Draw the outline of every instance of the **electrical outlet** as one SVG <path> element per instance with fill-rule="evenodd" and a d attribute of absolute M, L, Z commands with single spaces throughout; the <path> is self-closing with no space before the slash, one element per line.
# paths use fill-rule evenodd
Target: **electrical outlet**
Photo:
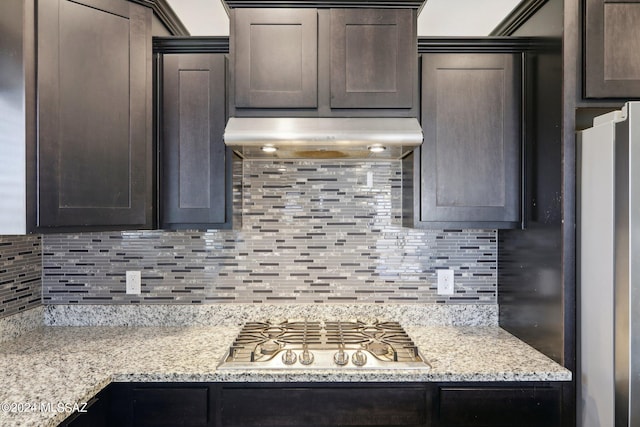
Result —
<path fill-rule="evenodd" d="M 141 271 L 126 271 L 126 294 L 141 294 Z"/>
<path fill-rule="evenodd" d="M 437 270 L 437 277 L 438 281 L 437 286 L 437 293 L 440 295 L 454 295 L 454 271 L 447 269 L 445 270 Z"/>

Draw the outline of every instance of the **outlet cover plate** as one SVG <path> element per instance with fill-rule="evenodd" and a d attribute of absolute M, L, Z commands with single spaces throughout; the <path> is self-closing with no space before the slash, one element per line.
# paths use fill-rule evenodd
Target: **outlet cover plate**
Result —
<path fill-rule="evenodd" d="M 437 270 L 437 293 L 440 295 L 454 295 L 454 271 L 449 269 L 444 270 Z"/>
<path fill-rule="evenodd" d="M 126 294 L 141 294 L 141 271 L 126 271 Z"/>

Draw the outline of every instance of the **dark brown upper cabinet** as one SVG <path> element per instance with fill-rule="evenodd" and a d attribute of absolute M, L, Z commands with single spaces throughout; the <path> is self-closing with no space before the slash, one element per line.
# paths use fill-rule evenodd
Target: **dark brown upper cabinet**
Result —
<path fill-rule="evenodd" d="M 331 108 L 411 108 L 413 104 L 414 86 L 411 78 L 417 69 L 417 54 L 415 21 L 413 12 L 409 9 L 331 9 Z"/>
<path fill-rule="evenodd" d="M 518 226 L 520 221 L 521 157 L 521 76 L 520 55 L 503 53 L 430 53 L 422 55 L 422 122 L 424 141 L 421 149 L 414 152 L 415 159 L 405 161 L 406 173 L 413 173 L 413 201 L 405 197 L 411 211 L 409 226 L 422 227 L 510 228 Z"/>
<path fill-rule="evenodd" d="M 317 108 L 317 9 L 238 9 L 234 11 L 235 87 L 235 107 L 240 108 Z"/>
<path fill-rule="evenodd" d="M 38 210 L 37 225 L 40 230 L 149 228 L 152 224 L 152 95 L 151 36 L 152 14 L 150 9 L 130 2 L 105 0 L 48 0 L 38 2 L 38 74 L 37 79 L 38 101 Z"/>
<path fill-rule="evenodd" d="M 226 59 L 224 54 L 196 53 L 192 54 L 163 54 L 163 80 L 162 89 L 163 101 L 162 122 L 163 130 L 162 137 L 161 224 L 163 229 L 186 229 L 230 228 L 231 223 L 231 197 L 230 156 L 225 147 L 223 136 L 226 119 L 225 109 L 226 79 Z"/>
<path fill-rule="evenodd" d="M 640 98 L 640 32 L 637 27 L 640 20 L 640 1 L 602 0 L 586 0 L 585 21 L 585 64 L 584 89 L 586 98 Z"/>
<path fill-rule="evenodd" d="M 409 1 L 401 5 L 376 3 L 380 8 L 370 8 L 366 2 L 350 4 L 350 9 L 331 1 L 317 9 L 302 5 L 298 8 L 281 8 L 271 2 L 258 9 L 246 6 L 243 2 L 227 2 L 229 6 L 242 6 L 231 10 L 230 55 L 231 59 L 230 84 L 228 111 L 231 117 L 271 117 L 275 116 L 300 117 L 418 117 L 418 63 L 416 27 L 417 7 L 421 4 Z"/>

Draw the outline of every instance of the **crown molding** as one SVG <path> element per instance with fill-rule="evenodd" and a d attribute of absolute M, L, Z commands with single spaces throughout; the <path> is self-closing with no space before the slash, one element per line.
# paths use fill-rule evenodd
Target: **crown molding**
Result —
<path fill-rule="evenodd" d="M 532 37 L 427 37 L 418 37 L 418 53 L 456 52 L 461 53 L 471 53 L 486 52 L 499 53 L 554 50 L 561 47 L 561 40 L 556 38 Z"/>
<path fill-rule="evenodd" d="M 330 0 L 222 0 L 226 9 L 241 8 L 393 8 L 398 9 L 407 8 L 421 10 L 425 0 Z"/>
<path fill-rule="evenodd" d="M 197 37 L 153 37 L 153 53 L 220 53 L 224 54 L 229 53 L 229 37 L 226 36 L 222 37 L 199 36 Z"/>
<path fill-rule="evenodd" d="M 166 0 L 128 0 L 130 1 L 151 8 L 156 15 L 160 20 L 174 36 L 189 36 L 190 33 L 176 14 Z"/>
<path fill-rule="evenodd" d="M 490 34 L 490 36 L 510 36 L 525 22 L 541 8 L 548 0 L 524 0 L 514 8 L 514 10 L 502 20 Z"/>

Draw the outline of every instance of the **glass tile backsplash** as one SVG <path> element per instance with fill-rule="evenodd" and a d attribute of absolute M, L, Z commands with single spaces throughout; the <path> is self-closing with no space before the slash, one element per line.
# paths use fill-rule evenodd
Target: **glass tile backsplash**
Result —
<path fill-rule="evenodd" d="M 496 303 L 497 247 L 495 230 L 415 230 L 401 227 L 401 163 L 397 161 L 372 162 L 246 161 L 242 165 L 242 222 L 232 230 L 184 231 L 140 231 L 43 235 L 43 298 L 45 303 L 77 303 L 81 304 L 178 303 L 182 304 L 287 302 L 316 303 L 346 302 L 389 303 Z M 455 270 L 456 294 L 451 296 L 438 296 L 436 292 L 436 270 L 447 268 Z M 125 274 L 127 270 L 142 270 L 142 295 L 125 294 Z"/>
<path fill-rule="evenodd" d="M 41 241 L 40 236 L 35 235 L 21 236 L 0 236 L 0 319 L 40 305 L 42 292 L 41 283 L 42 261 Z"/>

